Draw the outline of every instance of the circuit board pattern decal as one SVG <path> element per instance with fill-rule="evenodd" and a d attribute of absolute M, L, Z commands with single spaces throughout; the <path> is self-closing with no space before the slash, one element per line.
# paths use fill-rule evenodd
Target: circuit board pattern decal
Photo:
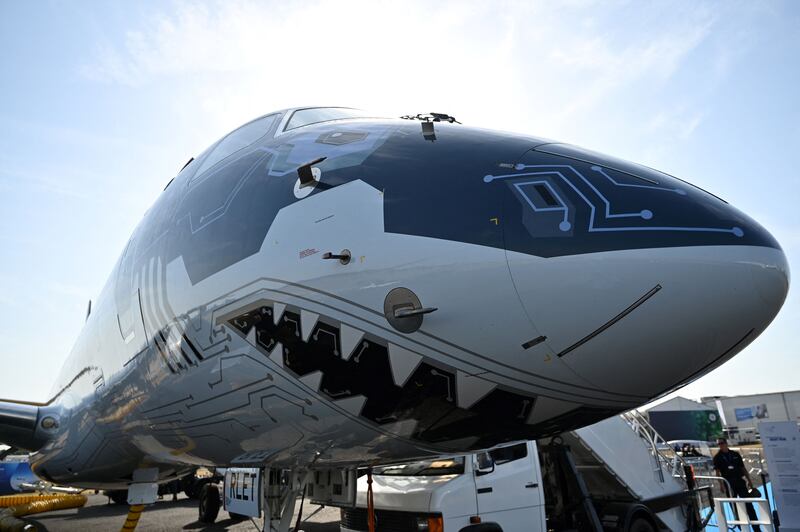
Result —
<path fill-rule="evenodd" d="M 488 184 L 498 180 L 506 181 L 515 195 L 526 208 L 523 212 L 523 223 L 530 234 L 535 237 L 552 236 L 572 236 L 580 209 L 586 209 L 584 230 L 589 233 L 601 233 L 639 231 L 725 233 L 740 237 L 744 236 L 744 230 L 738 226 L 724 227 L 665 225 L 650 222 L 657 219 L 658 211 L 646 203 L 648 197 L 641 194 L 642 190 L 663 194 L 687 196 L 685 188 L 622 182 L 610 175 L 610 171 L 598 165 L 589 166 L 594 175 L 591 180 L 573 165 L 517 164 L 513 167 L 518 173 L 484 176 L 483 181 Z M 615 204 L 620 203 L 630 204 L 633 197 L 641 208 L 617 208 Z M 637 189 L 638 194 L 625 196 L 625 188 Z"/>

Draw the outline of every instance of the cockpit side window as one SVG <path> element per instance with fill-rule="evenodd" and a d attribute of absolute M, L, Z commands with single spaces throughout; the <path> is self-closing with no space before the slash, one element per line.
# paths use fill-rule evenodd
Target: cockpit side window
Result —
<path fill-rule="evenodd" d="M 135 297 L 133 289 L 134 272 L 138 227 L 126 246 L 118 265 L 115 287 L 115 301 L 117 309 L 117 316 L 120 333 L 126 344 L 134 338 L 136 327 L 136 319 L 140 319 L 138 300 L 134 301 Z"/>
<path fill-rule="evenodd" d="M 236 152 L 252 144 L 264 136 L 269 132 L 279 116 L 279 114 L 273 114 L 259 118 L 244 125 L 229 134 L 216 144 L 202 161 L 195 175 L 198 176 L 219 162 Z"/>
<path fill-rule="evenodd" d="M 364 111 L 356 109 L 340 107 L 327 107 L 323 108 L 311 108 L 295 110 L 284 129 L 286 131 L 312 124 L 321 122 L 351 118 L 359 118 L 374 117 L 374 115 Z"/>

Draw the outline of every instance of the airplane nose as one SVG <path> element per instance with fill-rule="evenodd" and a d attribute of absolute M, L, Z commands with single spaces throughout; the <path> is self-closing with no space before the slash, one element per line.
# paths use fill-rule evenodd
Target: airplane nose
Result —
<path fill-rule="evenodd" d="M 776 316 L 788 292 L 789 270 L 786 257 L 775 239 L 759 224 L 724 201 L 692 185 L 653 170 L 569 147 L 545 147 L 528 152 L 510 173 L 483 178 L 487 184 L 502 180 L 507 191 L 503 209 L 509 270 L 527 315 L 546 340 L 529 351 L 531 355 L 551 358 L 597 388 L 628 397 L 652 398 L 696 379 L 729 359 L 753 341 Z"/>
<path fill-rule="evenodd" d="M 563 257 L 549 263 L 512 261 L 515 268 L 515 279 L 524 303 L 536 325 L 547 337 L 547 345 L 558 361 L 565 364 L 578 375 L 599 388 L 619 394 L 654 397 L 695 379 L 726 361 L 752 342 L 769 324 L 779 311 L 788 291 L 789 271 L 784 252 L 773 248 L 741 246 L 630 250 L 590 256 Z M 536 269 L 541 279 L 551 279 L 540 284 L 518 282 L 519 275 Z M 544 305 L 531 303 L 560 301 L 557 312 L 555 303 Z M 562 279 L 560 289 L 555 288 L 555 279 Z"/>

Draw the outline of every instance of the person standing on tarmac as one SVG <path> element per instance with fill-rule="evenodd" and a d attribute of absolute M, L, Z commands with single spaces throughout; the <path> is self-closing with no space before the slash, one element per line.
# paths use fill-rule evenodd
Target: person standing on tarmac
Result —
<path fill-rule="evenodd" d="M 744 464 L 742 457 L 738 452 L 729 449 L 727 441 L 724 437 L 718 440 L 719 450 L 713 459 L 714 467 L 718 475 L 727 480 L 733 492 L 729 496 L 743 498 L 749 498 L 752 487 L 752 482 Z M 751 521 L 757 520 L 757 516 L 754 508 L 751 503 L 747 503 L 746 507 L 748 515 Z M 760 532 L 760 525 L 752 525 L 754 532 Z"/>

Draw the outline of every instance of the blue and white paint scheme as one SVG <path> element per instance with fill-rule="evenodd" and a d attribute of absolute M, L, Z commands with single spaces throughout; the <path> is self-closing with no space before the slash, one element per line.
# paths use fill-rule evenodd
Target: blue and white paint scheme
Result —
<path fill-rule="evenodd" d="M 35 474 L 56 483 L 89 487 L 125 487 L 138 469 L 156 469 L 159 481 L 175 477 L 196 466 L 347 467 L 486 448 L 507 441 L 532 439 L 584 426 L 664 395 L 716 368 L 752 342 L 776 316 L 788 291 L 789 269 L 780 245 L 762 226 L 721 199 L 686 182 L 648 168 L 538 138 L 476 129 L 448 122 L 382 118 L 345 108 L 296 108 L 268 114 L 233 131 L 185 166 L 166 188 L 134 232 L 64 366 L 48 403 L 0 402 L 0 441 L 31 450 Z"/>
<path fill-rule="evenodd" d="M 39 482 L 39 478 L 35 476 L 30 467 L 27 455 L 10 455 L 0 460 L 0 496 L 9 495 L 32 490 L 22 485 L 31 485 Z"/>

